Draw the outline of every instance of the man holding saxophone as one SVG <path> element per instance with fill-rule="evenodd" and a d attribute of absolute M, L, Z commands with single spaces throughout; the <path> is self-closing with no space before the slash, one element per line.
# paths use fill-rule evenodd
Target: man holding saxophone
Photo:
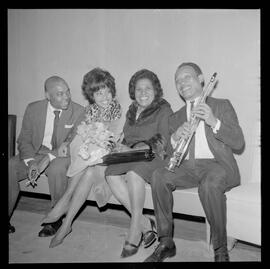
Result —
<path fill-rule="evenodd" d="M 165 167 L 158 168 L 153 174 L 151 181 L 152 195 L 157 225 L 157 230 L 160 243 L 153 253 L 144 262 L 160 262 L 167 258 L 175 255 L 176 249 L 173 239 L 173 218 L 172 214 L 173 204 L 173 197 L 172 192 L 177 188 L 181 189 L 198 187 L 199 196 L 208 221 L 210 225 L 211 239 L 215 255 L 215 261 L 229 261 L 227 246 L 226 219 L 226 199 L 225 192 L 240 184 L 239 170 L 232 150 L 238 150 L 244 147 L 244 137 L 234 109 L 229 100 L 213 98 L 208 96 L 204 96 L 207 89 L 204 90 L 204 78 L 201 69 L 196 64 L 187 62 L 180 65 L 177 69 L 175 75 L 175 82 L 178 93 L 185 100 L 186 105 L 169 117 L 169 125 L 171 136 L 171 143 L 175 153 L 165 160 Z M 179 143 L 184 143 L 185 147 L 179 147 Z M 181 163 L 177 163 L 180 157 Z M 212 78 L 207 87 L 211 84 Z"/>

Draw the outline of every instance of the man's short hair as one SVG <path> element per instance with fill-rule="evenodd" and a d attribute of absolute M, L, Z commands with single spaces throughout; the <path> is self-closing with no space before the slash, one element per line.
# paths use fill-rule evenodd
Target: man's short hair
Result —
<path fill-rule="evenodd" d="M 67 86 L 68 87 L 67 83 L 66 82 L 63 78 L 60 77 L 55 75 L 56 76 L 52 76 L 48 78 L 47 78 L 44 84 L 44 88 L 46 93 L 50 87 L 55 84 L 60 84 L 64 85 L 63 84 Z"/>
<path fill-rule="evenodd" d="M 179 69 L 185 66 L 190 66 L 192 69 L 193 67 L 193 69 L 197 75 L 197 76 L 201 75 L 203 76 L 202 70 L 201 69 L 198 65 L 192 62 L 185 62 L 181 64 L 180 64 L 177 69 L 175 74 L 177 73 Z M 201 83 L 202 87 L 204 87 L 204 77 L 203 80 Z"/>

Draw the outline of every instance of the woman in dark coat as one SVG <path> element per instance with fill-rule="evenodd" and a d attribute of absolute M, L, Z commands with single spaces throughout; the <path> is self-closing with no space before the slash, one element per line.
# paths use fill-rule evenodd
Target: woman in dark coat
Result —
<path fill-rule="evenodd" d="M 161 143 L 164 154 L 170 145 L 169 140 L 168 118 L 173 112 L 170 105 L 166 100 L 162 98 L 163 92 L 158 77 L 151 71 L 144 69 L 135 73 L 132 77 L 129 83 L 129 93 L 130 97 L 133 101 L 126 114 L 126 119 L 123 130 L 124 134 L 124 138 L 122 143 L 126 149 L 130 149 L 131 146 L 138 142 L 148 140 L 152 142 L 155 141 L 153 145 L 154 148 Z M 143 240 L 145 247 L 150 246 L 156 238 L 153 232 L 155 225 L 153 220 L 145 217 L 142 213 L 145 199 L 145 182 L 143 178 L 148 177 L 159 166 L 162 161 L 162 154 L 156 154 L 155 160 L 148 162 L 135 162 L 116 164 L 108 166 L 105 172 L 107 181 L 115 197 L 124 205 L 131 215 L 131 220 L 129 232 L 125 242 L 121 257 L 127 257 L 136 253 Z M 137 147 L 145 147 L 145 144 L 139 143 Z M 162 138 L 157 141 L 157 137 Z"/>

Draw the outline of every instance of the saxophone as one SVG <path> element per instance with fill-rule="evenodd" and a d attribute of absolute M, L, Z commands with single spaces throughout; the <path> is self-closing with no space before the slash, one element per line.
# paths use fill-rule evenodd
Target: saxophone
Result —
<path fill-rule="evenodd" d="M 168 166 L 164 167 L 171 172 L 174 172 L 176 166 L 178 167 L 181 163 L 187 149 L 190 143 L 192 138 L 195 133 L 200 121 L 200 118 L 196 117 L 192 114 L 190 119 L 191 127 L 191 131 L 188 137 L 184 139 L 180 139 L 177 143 L 176 147 L 172 156 L 169 161 Z M 206 97 L 208 96 L 214 87 L 216 83 L 216 79 L 217 73 L 215 72 L 212 76 L 209 82 L 203 91 L 200 97 L 198 104 L 205 102 Z"/>

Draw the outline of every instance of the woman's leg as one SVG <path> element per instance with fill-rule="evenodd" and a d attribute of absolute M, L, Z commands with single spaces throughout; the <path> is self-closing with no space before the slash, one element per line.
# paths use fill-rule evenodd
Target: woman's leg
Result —
<path fill-rule="evenodd" d="M 109 185 L 113 194 L 117 199 L 128 211 L 131 215 L 130 195 L 130 191 L 137 192 L 137 191 L 142 192 L 143 197 L 145 197 L 145 181 L 138 176 L 138 175 L 133 172 L 131 173 L 136 177 L 138 177 L 138 182 L 135 177 L 135 182 L 128 185 L 127 182 L 124 177 L 120 176 L 107 176 L 106 178 Z M 142 215 L 141 214 L 140 222 L 143 232 L 145 232 L 149 230 L 151 230 L 151 226 L 150 222 L 148 218 Z M 136 194 L 132 194 L 133 199 L 136 199 Z M 144 203 L 144 198 L 141 198 L 142 202 L 143 205 Z M 139 183 L 137 188 L 135 183 Z M 133 187 L 132 188 L 133 183 L 135 186 Z M 125 176 L 128 177 L 128 174 Z"/>
<path fill-rule="evenodd" d="M 84 172 L 85 171 L 83 171 L 79 173 L 70 178 L 69 181 L 67 189 L 64 194 L 61 198 L 56 204 L 53 208 L 42 221 L 44 223 L 49 223 L 57 221 L 62 215 L 66 213 L 69 207 L 69 203 L 71 199 L 75 189 L 77 186 Z"/>
<path fill-rule="evenodd" d="M 142 178 L 132 171 L 131 171 L 127 173 L 127 184 L 129 192 L 130 203 L 131 211 L 131 221 L 129 233 L 128 237 L 128 241 L 134 243 L 132 244 L 138 245 L 139 242 L 141 238 L 142 230 L 143 232 L 143 227 L 142 223 L 145 218 L 142 214 L 144 204 L 145 200 L 145 182 Z"/>
<path fill-rule="evenodd" d="M 128 211 L 129 212 L 131 212 L 130 203 L 129 192 L 127 184 L 124 178 L 125 177 L 120 176 L 116 175 L 118 176 L 107 176 L 106 178 L 107 182 L 110 187 L 113 194 L 116 198 Z"/>
<path fill-rule="evenodd" d="M 75 189 L 71 199 L 66 217 L 64 220 L 62 225 L 53 238 L 52 238 L 50 247 L 53 247 L 57 245 L 61 244 L 64 238 L 71 230 L 72 221 L 81 207 L 87 199 L 88 196 L 90 191 L 93 184 L 93 180 L 95 175 L 94 171 L 95 167 L 88 167 L 83 174 L 80 181 L 77 185 L 76 189 Z"/>

